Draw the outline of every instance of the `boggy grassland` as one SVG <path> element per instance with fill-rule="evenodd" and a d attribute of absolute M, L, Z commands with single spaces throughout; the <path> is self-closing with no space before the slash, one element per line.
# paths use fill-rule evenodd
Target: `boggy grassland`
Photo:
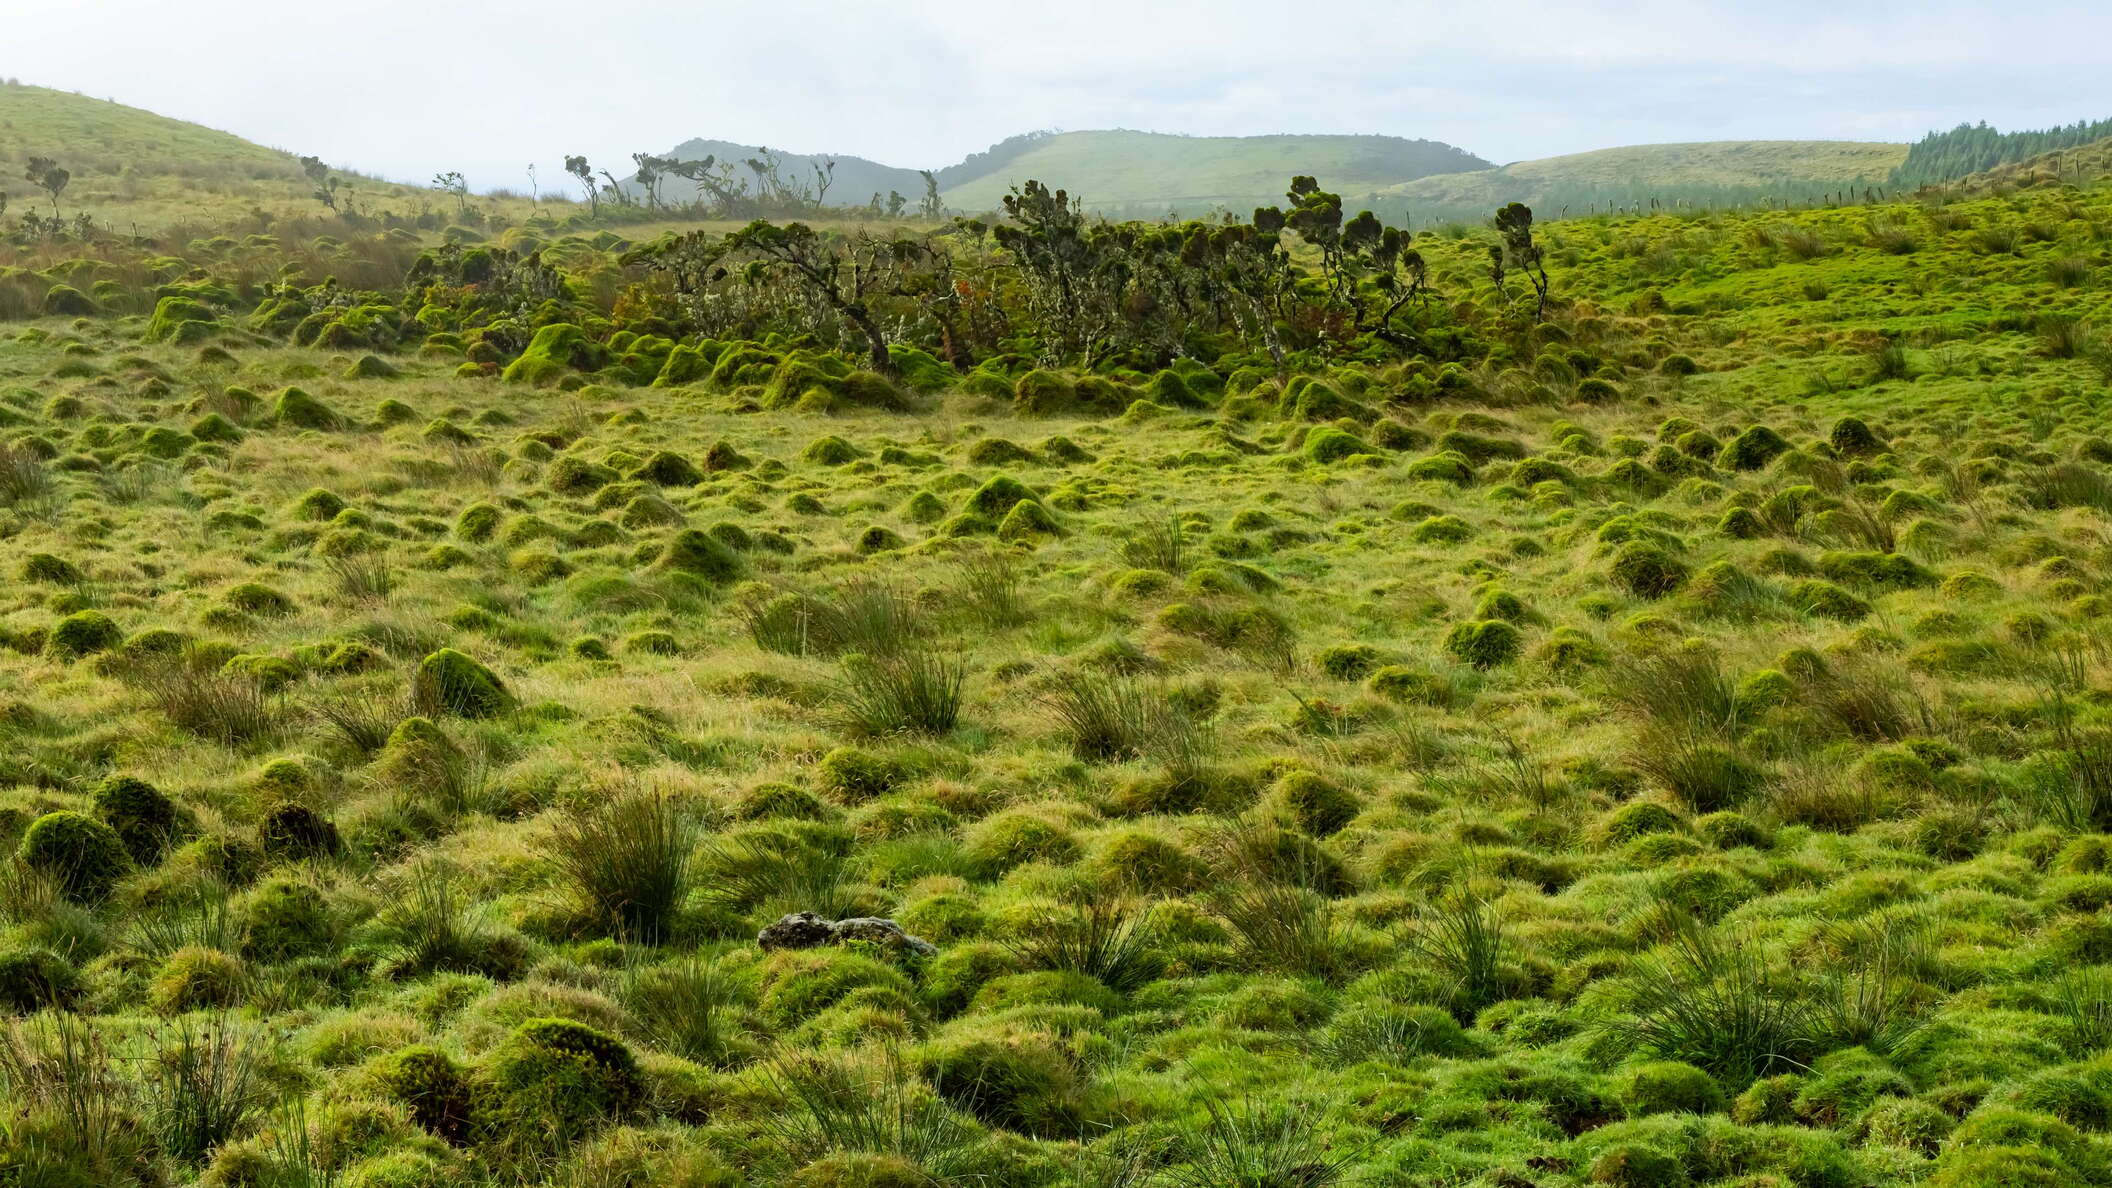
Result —
<path fill-rule="evenodd" d="M 1492 230 L 1385 240 L 1304 192 L 1288 225 L 1096 228 L 1039 205 L 999 228 L 802 236 L 781 226 L 650 240 L 521 224 L 494 235 L 287 222 L 186 239 L 23 237 L 0 254 L 0 709 L 0 1185 L 905 1185 L 1974 1185 L 2112 1184 L 2111 409 L 2112 190 L 2041 186 L 1944 204 L 1546 223 L 1502 248 Z M 871 925 L 764 950 L 758 929 L 798 912 L 893 919 L 932 953 Z M 807 252 L 847 305 L 774 252 Z M 1544 320 L 1527 276 L 1537 257 L 1551 279 Z"/>

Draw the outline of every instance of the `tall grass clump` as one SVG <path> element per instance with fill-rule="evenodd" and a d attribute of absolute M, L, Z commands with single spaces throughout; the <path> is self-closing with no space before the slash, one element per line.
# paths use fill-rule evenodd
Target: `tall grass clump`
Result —
<path fill-rule="evenodd" d="M 1326 896 L 1294 883 L 1250 879 L 1228 883 L 1208 900 L 1213 911 L 1224 922 L 1247 966 L 1254 970 L 1316 977 L 1331 982 L 1343 981 L 1355 970 L 1346 941 L 1349 924 Z"/>
<path fill-rule="evenodd" d="M 882 655 L 893 653 L 927 634 L 927 619 L 909 592 L 889 581 L 858 577 L 823 592 L 781 591 L 749 597 L 739 609 L 752 639 L 763 649 L 788 655 L 838 656 L 847 653 Z"/>
<path fill-rule="evenodd" d="M 854 1052 L 782 1052 L 763 1067 L 763 1081 L 783 1105 L 765 1119 L 766 1134 L 793 1160 L 805 1163 L 835 1151 L 897 1156 L 937 1183 L 953 1182 L 947 1177 L 964 1171 L 980 1132 L 943 1102 L 907 1069 L 898 1051 L 886 1046 Z"/>
<path fill-rule="evenodd" d="M 1084 762 L 1108 762 L 1141 754 L 1151 729 L 1155 708 L 1164 704 L 1164 695 L 1129 677 L 1087 669 L 1075 669 L 1057 675 L 1038 700 L 1056 720 L 1074 756 Z"/>
<path fill-rule="evenodd" d="M 2066 1032 L 2065 1044 L 2070 1055 L 2082 1060 L 2112 1047 L 2112 969 L 2102 965 L 2064 971 L 2054 984 L 2051 999 L 2052 1012 L 2064 1025 Z"/>
<path fill-rule="evenodd" d="M 363 758 L 374 755 L 386 745 L 392 732 L 413 711 L 409 699 L 402 691 L 369 686 L 351 690 L 336 690 L 307 697 L 299 703 L 314 721 L 333 739 Z"/>
<path fill-rule="evenodd" d="M 242 937 L 242 923 L 231 909 L 228 889 L 216 880 L 204 880 L 131 914 L 126 942 L 129 948 L 150 959 L 160 959 L 189 946 L 227 952 L 238 951 Z"/>
<path fill-rule="evenodd" d="M 1183 1162 L 1168 1170 L 1168 1182 L 1181 1188 L 1222 1188 L 1232 1185 L 1278 1188 L 1322 1188 L 1346 1182 L 1354 1154 L 1329 1152 L 1315 1146 L 1312 1116 L 1284 1102 L 1264 1103 L 1250 1097 L 1233 1103 L 1213 1094 L 1203 1098 L 1208 1123 L 1189 1133 L 1183 1144 Z"/>
<path fill-rule="evenodd" d="M 2038 319 L 2036 330 L 2041 352 L 2050 357 L 2060 359 L 2074 359 L 2084 354 L 2092 338 L 2092 329 L 2089 323 L 2072 315 L 2050 314 Z"/>
<path fill-rule="evenodd" d="M 1409 948 L 1452 982 L 1452 1010 L 1463 1021 L 1504 996 L 1504 963 L 1509 952 L 1502 915 L 1494 903 L 1462 887 L 1431 904 L 1408 939 Z"/>
<path fill-rule="evenodd" d="M 1151 913 L 1115 896 L 1099 895 L 1088 897 L 1073 913 L 1044 912 L 1017 936 L 1003 942 L 1029 968 L 1078 973 L 1089 976 L 1126 995 L 1156 978 L 1164 965 L 1156 957 L 1147 928 Z"/>
<path fill-rule="evenodd" d="M 1657 951 L 1639 958 L 1618 986 L 1615 1007 L 1599 1025 L 1623 1043 L 1658 1057 L 1692 1064 L 1723 1080 L 1741 1084 L 1766 1075 L 1804 1070 L 1815 1053 L 1811 1019 L 1791 979 L 1771 966 L 1762 950 L 1745 938 L 1717 935 L 1683 914 L 1666 911 L 1671 939 Z"/>
<path fill-rule="evenodd" d="M 214 666 L 212 659 L 188 649 L 175 656 L 141 658 L 126 665 L 121 675 L 175 726 L 202 739 L 234 748 L 271 737 L 279 725 L 279 699 L 266 691 L 261 682 L 248 674 L 226 671 Z"/>
<path fill-rule="evenodd" d="M 630 791 L 592 809 L 565 814 L 556 823 L 540 850 L 573 892 L 583 915 L 615 936 L 643 943 L 658 943 L 667 938 L 691 883 L 691 858 L 700 836 L 700 825 L 686 806 L 662 792 Z"/>
<path fill-rule="evenodd" d="M 1822 234 L 1817 231 L 1798 227 L 1787 226 L 1776 229 L 1769 237 L 1774 244 L 1797 260 L 1806 261 L 1817 259 L 1828 254 L 1828 243 Z"/>
<path fill-rule="evenodd" d="M 273 1058 L 271 1041 L 222 1015 L 203 1022 L 189 1016 L 175 1021 L 168 1041 L 153 1061 L 147 1079 L 149 1115 L 163 1150 L 185 1164 L 202 1164 L 219 1146 L 242 1134 L 250 1121 L 268 1102 L 266 1071 Z"/>
<path fill-rule="evenodd" d="M 725 963 L 693 954 L 663 964 L 627 970 L 619 995 L 646 1040 L 656 1049 L 719 1068 L 734 1063 L 741 1050 L 743 983 Z"/>
<path fill-rule="evenodd" d="M 57 487 L 42 458 L 28 448 L 11 443 L 0 443 L 0 507 L 31 509 L 49 502 Z"/>
<path fill-rule="evenodd" d="M 991 628 L 1003 629 L 1020 625 L 1028 620 L 1028 601 L 1024 587 L 1025 576 L 1017 551 L 994 546 L 965 554 L 956 565 L 960 608 L 973 620 Z"/>
<path fill-rule="evenodd" d="M 1122 543 L 1121 552 L 1124 559 L 1139 567 L 1159 570 L 1178 577 L 1186 573 L 1191 563 L 1192 553 L 1186 524 L 1177 514 L 1148 520 L 1131 531 Z"/>
<path fill-rule="evenodd" d="M 839 849 L 818 847 L 772 831 L 718 836 L 705 843 L 698 856 L 699 883 L 711 899 L 733 910 L 765 917 L 810 910 L 827 918 L 839 918 L 853 912 L 858 894 L 843 854 Z"/>
<path fill-rule="evenodd" d="M 15 1164 L 18 1173 L 43 1165 L 56 1179 L 69 1171 L 95 1178 L 87 1182 L 121 1183 L 131 1176 L 151 1170 L 154 1141 L 137 1116 L 138 1082 L 130 1069 L 119 1068 L 102 1036 L 85 1017 L 66 1012 L 49 1011 L 0 1024 L 0 1099 L 8 1103 L 8 1122 L 0 1133 L 20 1144 L 15 1150 L 36 1160 L 33 1165 Z"/>
<path fill-rule="evenodd" d="M 1912 379 L 1913 375 L 1912 363 L 1905 345 L 1895 341 L 1887 341 L 1871 351 L 1869 355 L 1871 375 L 1871 382 Z"/>
<path fill-rule="evenodd" d="M 2079 724 L 2073 704 L 2057 690 L 2042 700 L 2044 720 L 2050 725 L 2053 745 L 2024 765 L 2019 795 L 2027 818 L 2066 832 L 2089 833 L 2112 831 L 2112 730 Z"/>
<path fill-rule="evenodd" d="M 326 562 L 326 568 L 331 575 L 340 594 L 352 600 L 380 602 L 386 601 L 396 589 L 398 582 L 394 567 L 384 555 L 376 553 L 354 553 L 330 557 Z"/>
<path fill-rule="evenodd" d="M 835 689 L 838 724 L 846 731 L 865 737 L 904 735 L 942 736 L 951 732 L 958 723 L 966 676 L 965 659 L 926 647 L 912 647 L 889 654 L 846 656 Z"/>
<path fill-rule="evenodd" d="M 476 901 L 464 896 L 458 871 L 439 859 L 427 857 L 413 860 L 389 886 L 389 900 L 375 920 L 374 938 L 391 950 L 385 969 L 397 978 L 414 978 L 441 971 L 503 975 L 512 972 L 514 955 Z"/>

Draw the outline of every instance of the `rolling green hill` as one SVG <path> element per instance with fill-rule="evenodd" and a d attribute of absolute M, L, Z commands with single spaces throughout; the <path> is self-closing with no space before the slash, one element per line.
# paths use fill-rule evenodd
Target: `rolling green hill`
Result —
<path fill-rule="evenodd" d="M 1661 205 L 1752 204 L 1763 200 L 1806 201 L 1845 186 L 1878 186 L 1904 161 L 1908 146 L 1893 143 L 1834 141 L 1721 141 L 1620 147 L 1514 163 L 1500 168 L 1425 177 L 1390 186 L 1381 196 L 1380 213 L 1393 215 L 1403 210 L 1418 223 L 1485 216 L 1491 208 L 1521 200 L 1549 217 L 1612 205 L 1648 205 L 1654 197 Z"/>
<path fill-rule="evenodd" d="M 1983 194 L 1999 188 L 2091 180 L 2112 175 L 2112 136 L 2092 142 L 2039 154 L 2021 161 L 2005 163 L 1964 177 L 1946 188 L 1972 195 Z"/>
<path fill-rule="evenodd" d="M 1032 177 L 1066 189 L 1093 209 L 1116 215 L 1157 215 L 1172 210 L 1198 215 L 1217 205 L 1237 210 L 1260 203 L 1280 202 L 1290 176 L 1314 174 L 1326 188 L 1347 195 L 1361 195 L 1428 174 L 1486 168 L 1487 161 L 1440 142 L 1368 135 L 1279 135 L 1244 137 L 1192 137 L 1118 130 L 1063 133 L 1043 138 L 977 177 L 953 183 L 942 194 L 948 208 L 961 211 L 996 210 L 1011 187 Z"/>

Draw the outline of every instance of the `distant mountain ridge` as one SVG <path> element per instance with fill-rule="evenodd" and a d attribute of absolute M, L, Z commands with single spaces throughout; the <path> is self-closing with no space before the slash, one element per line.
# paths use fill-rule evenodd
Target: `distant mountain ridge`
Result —
<path fill-rule="evenodd" d="M 1022 133 L 932 172 L 946 210 L 974 215 L 1000 210 L 1006 193 L 1030 178 L 1065 190 L 1091 210 L 1110 217 L 1202 216 L 1221 209 L 1243 216 L 1259 205 L 1280 204 L 1291 176 L 1309 174 L 1355 209 L 1371 209 L 1391 222 L 1420 226 L 1481 219 L 1506 202 L 1523 201 L 1549 217 L 1603 210 L 1809 203 L 1854 189 L 1886 185 L 1909 155 L 1905 143 L 1839 141 L 1733 141 L 1627 146 L 1498 165 L 1444 142 L 1382 135 L 1294 134 L 1234 137 L 1192 136 L 1120 130 Z M 855 157 L 775 152 L 771 157 L 783 177 L 812 186 L 815 165 L 837 161 L 826 205 L 853 207 L 898 191 L 913 208 L 924 197 L 924 175 Z M 700 138 L 677 147 L 670 156 L 733 162 L 732 179 L 748 179 L 762 149 Z M 686 198 L 688 183 L 670 179 L 662 195 Z"/>
<path fill-rule="evenodd" d="M 1491 168 L 1491 163 L 1462 149 L 1436 141 L 1379 135 L 1275 135 L 1232 137 L 1196 137 L 1122 130 L 1055 133 L 1003 142 L 984 155 L 986 166 L 975 177 L 941 174 L 942 195 L 949 208 L 964 211 L 996 210 L 1011 188 L 1032 177 L 1066 189 L 1092 209 L 1112 214 L 1159 215 L 1172 211 L 1195 216 L 1219 207 L 1244 214 L 1257 204 L 1280 203 L 1292 175 L 1314 175 L 1325 188 L 1351 198 L 1397 183 L 1434 174 Z"/>
<path fill-rule="evenodd" d="M 760 174 L 747 163 L 753 161 L 776 166 L 780 179 L 812 188 L 820 185 L 816 170 L 833 166 L 825 198 L 826 206 L 867 206 L 876 195 L 884 208 L 891 193 L 899 193 L 912 208 L 924 197 L 926 185 L 918 170 L 894 167 L 849 154 L 783 152 L 769 147 L 695 137 L 678 145 L 664 154 L 683 162 L 711 159 L 732 166 L 731 176 L 753 193 L 763 190 Z M 660 183 L 660 196 L 670 201 L 687 201 L 694 196 L 694 183 L 682 178 L 667 178 Z"/>
<path fill-rule="evenodd" d="M 1241 211 L 1254 205 L 1279 202 L 1291 176 L 1309 173 L 1344 195 L 1371 193 L 1386 185 L 1439 172 L 1491 168 L 1488 161 L 1443 142 L 1378 135 L 1279 135 L 1240 137 L 1198 137 L 1124 130 L 1073 132 L 1038 131 L 1015 136 L 932 172 L 946 208 L 967 214 L 999 210 L 1008 191 L 1032 177 L 1066 189 L 1096 212 L 1118 215 L 1200 214 L 1217 207 Z M 897 192 L 913 207 L 926 195 L 924 173 L 843 154 L 797 153 L 698 137 L 676 146 L 664 155 L 684 162 L 711 159 L 722 183 L 750 194 L 766 193 L 773 186 L 796 186 L 815 192 L 833 161 L 824 206 L 858 207 L 878 198 L 884 208 Z M 663 199 L 680 202 L 691 197 L 692 182 L 670 177 L 659 184 Z M 637 192 L 635 175 L 625 187 Z"/>

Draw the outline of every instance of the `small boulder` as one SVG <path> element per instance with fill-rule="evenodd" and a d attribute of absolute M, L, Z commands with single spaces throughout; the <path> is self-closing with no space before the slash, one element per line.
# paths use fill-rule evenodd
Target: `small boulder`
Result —
<path fill-rule="evenodd" d="M 765 951 L 781 949 L 805 949 L 856 941 L 909 950 L 923 956 L 936 955 L 938 948 L 926 941 L 908 934 L 892 919 L 860 917 L 829 921 L 812 912 L 800 912 L 786 915 L 758 932 L 757 943 Z"/>

